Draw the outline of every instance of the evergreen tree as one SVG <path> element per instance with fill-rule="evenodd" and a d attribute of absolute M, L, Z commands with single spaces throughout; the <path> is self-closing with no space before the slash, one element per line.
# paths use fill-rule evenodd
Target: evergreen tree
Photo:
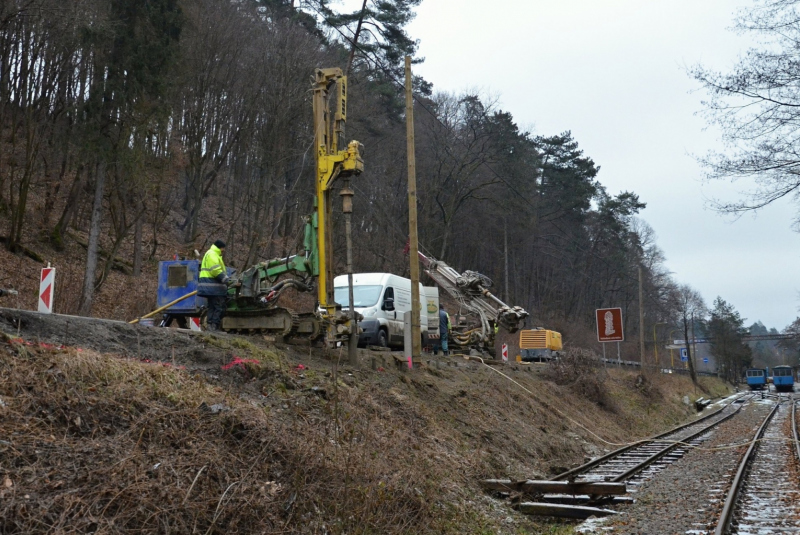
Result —
<path fill-rule="evenodd" d="M 347 13 L 337 13 L 330 6 L 331 0 L 309 0 L 309 4 L 317 4 L 319 11 L 324 17 L 325 24 L 342 33 L 350 51 L 348 66 L 355 66 L 354 61 L 359 60 L 380 70 L 389 68 L 397 77 L 402 77 L 404 56 L 412 56 L 416 53 L 418 41 L 411 38 L 405 31 L 405 27 L 414 17 L 413 8 L 419 5 L 422 0 L 364 0 L 360 9 Z"/>

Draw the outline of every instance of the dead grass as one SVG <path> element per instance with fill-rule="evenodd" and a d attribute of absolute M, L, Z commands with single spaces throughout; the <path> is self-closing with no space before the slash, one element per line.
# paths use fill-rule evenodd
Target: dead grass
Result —
<path fill-rule="evenodd" d="M 401 533 L 434 532 L 440 515 L 430 497 L 442 494 L 435 482 L 443 480 L 447 468 L 422 455 L 427 418 L 399 400 L 396 391 L 382 395 L 339 387 L 339 410 L 315 394 L 288 394 L 275 407 L 240 401 L 204 381 L 167 366 L 137 363 L 95 353 L 6 346 L 0 357 L 0 396 L 5 437 L 0 455 L 0 474 L 11 483 L 0 503 L 0 531 L 7 533 L 79 532 L 110 533 L 142 532 L 207 533 L 293 532 L 298 533 Z M 388 421 L 404 421 L 405 426 L 387 426 Z"/>
<path fill-rule="evenodd" d="M 592 375 L 578 354 L 574 370 L 557 376 L 572 378 L 562 384 L 531 366 L 505 366 L 501 375 L 477 364 L 410 373 L 348 369 L 303 356 L 303 368 L 292 355 L 238 338 L 215 339 L 244 362 L 217 369 L 223 382 L 158 363 L 147 364 L 89 351 L 0 344 L 0 424 L 5 433 L 0 444 L 0 485 L 0 521 L 0 533 L 329 533 L 333 534 L 410 533 L 568 533 L 569 525 L 525 518 L 480 491 L 477 481 L 484 478 L 542 478 L 583 461 L 611 442 L 626 441 L 683 414 L 679 394 L 685 386 L 655 385 L 661 395 L 647 395 L 636 387 L 635 375 L 610 370 L 596 377 L 608 404 L 588 401 L 575 379 Z"/>
<path fill-rule="evenodd" d="M 566 386 L 576 395 L 612 412 L 616 410 L 612 398 L 609 394 L 609 386 L 608 375 L 606 370 L 591 351 L 578 348 L 568 348 L 560 359 L 554 362 L 548 368 L 548 375 L 556 384 Z"/>

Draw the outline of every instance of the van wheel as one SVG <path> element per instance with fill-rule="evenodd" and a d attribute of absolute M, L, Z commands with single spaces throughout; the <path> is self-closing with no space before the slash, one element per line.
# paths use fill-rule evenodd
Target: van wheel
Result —
<path fill-rule="evenodd" d="M 380 329 L 378 333 L 377 344 L 378 346 L 383 347 L 388 347 L 388 342 L 386 330 Z"/>

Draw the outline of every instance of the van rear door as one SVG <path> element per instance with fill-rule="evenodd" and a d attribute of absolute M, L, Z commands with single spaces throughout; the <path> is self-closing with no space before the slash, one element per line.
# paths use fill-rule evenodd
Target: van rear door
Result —
<path fill-rule="evenodd" d="M 404 344 L 404 312 L 411 312 L 411 298 L 410 283 L 403 284 L 404 280 L 398 277 L 394 277 L 396 285 L 394 288 L 396 316 L 394 329 L 390 329 L 390 341 L 395 344 L 400 345 Z"/>
<path fill-rule="evenodd" d="M 423 287 L 424 292 L 423 305 L 427 315 L 428 339 L 439 339 L 439 316 L 438 312 L 439 308 L 439 298 L 438 287 Z"/>

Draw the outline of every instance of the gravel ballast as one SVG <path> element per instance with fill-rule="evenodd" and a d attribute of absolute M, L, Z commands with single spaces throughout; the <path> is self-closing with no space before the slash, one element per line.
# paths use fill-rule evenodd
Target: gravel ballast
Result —
<path fill-rule="evenodd" d="M 667 467 L 654 478 L 644 483 L 635 495 L 636 503 L 620 509 L 620 515 L 601 521 L 590 521 L 578 530 L 584 533 L 609 533 L 646 535 L 659 534 L 696 534 L 713 533 L 730 484 L 742 456 L 747 448 L 747 442 L 774 405 L 774 400 L 757 398 L 747 403 L 738 415 L 716 427 L 700 448 L 693 449 L 677 462 Z M 736 444 L 743 444 L 737 447 L 727 447 Z"/>

